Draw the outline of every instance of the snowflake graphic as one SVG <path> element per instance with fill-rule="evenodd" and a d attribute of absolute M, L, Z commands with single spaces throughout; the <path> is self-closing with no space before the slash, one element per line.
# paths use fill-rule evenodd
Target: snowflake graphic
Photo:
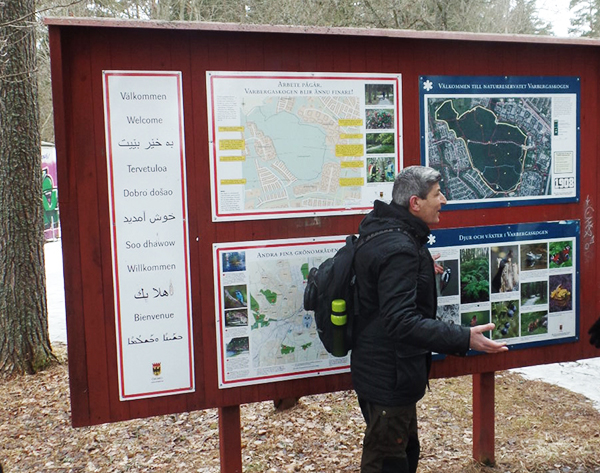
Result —
<path fill-rule="evenodd" d="M 426 80 L 423 84 L 423 88 L 428 92 L 433 89 L 433 84 L 430 80 Z"/>
<path fill-rule="evenodd" d="M 430 233 L 428 237 L 428 245 L 434 245 L 436 242 L 436 237 L 432 234 Z"/>

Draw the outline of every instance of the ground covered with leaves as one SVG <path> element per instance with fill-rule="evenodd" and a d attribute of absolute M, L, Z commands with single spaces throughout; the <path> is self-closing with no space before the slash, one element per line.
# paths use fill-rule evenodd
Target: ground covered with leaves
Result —
<path fill-rule="evenodd" d="M 218 415 L 215 409 L 74 429 L 70 425 L 68 375 L 64 350 L 57 349 L 61 363 L 41 373 L 0 382 L 0 459 L 5 473 L 28 472 L 158 472 L 197 473 L 220 472 Z M 600 473 L 600 414 L 586 398 L 559 387 L 538 381 L 529 381 L 514 373 L 502 372 L 496 375 L 496 467 L 485 467 L 472 460 L 472 404 L 471 376 L 431 382 L 431 390 L 419 404 L 420 431 L 422 451 L 419 473 L 534 473 Z M 267 473 L 285 472 L 358 472 L 364 424 L 353 392 L 339 392 L 301 398 L 295 406 L 284 411 L 276 410 L 272 401 L 245 405 L 241 407 L 243 471 Z"/>

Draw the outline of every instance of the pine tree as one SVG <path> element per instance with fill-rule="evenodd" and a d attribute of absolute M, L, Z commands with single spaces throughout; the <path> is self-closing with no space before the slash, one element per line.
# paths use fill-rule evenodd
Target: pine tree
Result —
<path fill-rule="evenodd" d="M 41 154 L 38 120 L 35 27 L 35 0 L 4 0 L 0 9 L 0 231 L 0 376 L 6 376 L 16 373 L 33 373 L 42 368 L 51 360 L 52 354 L 48 332 L 44 263 L 44 254 Z"/>
<path fill-rule="evenodd" d="M 569 29 L 569 33 L 585 37 L 596 37 L 600 36 L 600 0 L 571 0 L 569 7 L 573 14 L 573 18 L 571 20 L 571 26 Z"/>

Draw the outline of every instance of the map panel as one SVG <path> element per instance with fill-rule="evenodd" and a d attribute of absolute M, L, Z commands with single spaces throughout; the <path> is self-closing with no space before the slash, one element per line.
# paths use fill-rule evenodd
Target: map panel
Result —
<path fill-rule="evenodd" d="M 324 348 L 318 336 L 312 312 L 305 311 L 303 307 L 303 294 L 309 270 L 334 254 L 345 243 L 345 236 L 314 239 L 281 240 L 274 242 L 245 242 L 214 245 L 214 257 L 217 318 L 217 338 L 219 369 L 219 386 L 223 388 L 297 378 L 349 372 L 349 356 L 338 358 L 331 356 Z"/>
<path fill-rule="evenodd" d="M 549 78 L 505 77 L 498 78 L 429 76 L 421 78 L 422 143 L 423 163 L 440 171 L 443 177 L 441 188 L 451 206 L 478 206 L 530 204 L 540 200 L 559 202 L 578 200 L 578 120 L 579 82 L 577 78 Z"/>
<path fill-rule="evenodd" d="M 302 74 L 207 72 L 213 221 L 259 219 L 347 213 L 365 213 L 370 210 L 375 199 L 390 200 L 393 180 L 401 165 L 400 75 L 332 74 Z"/>

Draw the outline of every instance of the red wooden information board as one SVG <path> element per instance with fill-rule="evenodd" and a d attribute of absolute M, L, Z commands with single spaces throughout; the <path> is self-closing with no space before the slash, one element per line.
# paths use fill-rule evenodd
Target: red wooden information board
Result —
<path fill-rule="evenodd" d="M 549 38 L 399 31 L 277 27 L 86 20 L 48 18 L 50 37 L 60 206 L 64 260 L 72 416 L 74 427 L 162 414 L 217 407 L 222 409 L 222 424 L 240 422 L 234 407 L 246 403 L 351 389 L 349 373 L 305 377 L 266 377 L 270 381 L 219 388 L 218 335 L 220 328 L 215 314 L 219 302 L 214 255 L 239 242 L 321 238 L 355 233 L 363 214 L 350 212 L 301 214 L 255 219 L 245 206 L 258 204 L 238 190 L 252 181 L 252 175 L 237 172 L 244 166 L 240 151 L 248 144 L 240 134 L 240 118 L 229 100 L 242 96 L 246 107 L 255 99 L 248 90 L 223 94 L 211 102 L 209 74 L 215 71 L 274 73 L 288 88 L 305 81 L 314 98 L 320 89 L 308 77 L 329 75 L 329 86 L 335 96 L 344 96 L 348 112 L 333 125 L 343 128 L 343 145 L 334 154 L 343 162 L 339 184 L 348 188 L 385 181 L 385 170 L 396 172 L 398 167 L 421 163 L 420 77 L 554 77 L 579 77 L 578 136 L 575 166 L 580 168 L 577 199 L 555 204 L 546 200 L 514 208 L 509 201 L 500 206 L 457 209 L 443 213 L 440 228 L 508 225 L 532 222 L 579 221 L 578 332 L 568 343 L 529 347 L 494 356 L 447 357 L 434 363 L 433 376 L 442 378 L 476 373 L 476 400 L 493 392 L 493 371 L 598 356 L 587 341 L 586 332 L 597 317 L 599 300 L 596 284 L 595 208 L 598 204 L 599 97 L 600 41 Z M 162 252 L 147 253 L 157 261 L 118 262 L 125 268 L 157 267 L 156 278 L 128 289 L 136 304 L 175 296 L 179 288 L 170 289 L 169 277 L 189 273 L 192 319 L 186 324 L 185 295 L 179 311 L 130 309 L 144 322 L 154 317 L 182 322 L 175 331 L 164 325 L 159 333 L 121 333 L 115 318 L 115 308 L 125 307 L 116 298 L 113 255 L 116 247 L 125 259 L 138 238 L 155 246 L 170 240 L 185 258 L 181 264 Z M 150 367 L 150 379 L 133 380 L 143 391 L 159 395 L 129 399 L 121 394 L 119 374 L 123 360 L 117 341 L 133 350 L 154 344 L 158 354 L 166 342 L 174 346 L 182 339 L 191 350 L 192 379 L 175 379 L 167 395 L 143 384 L 163 375 L 168 382 L 169 362 Z M 146 192 L 162 187 L 158 170 L 172 165 L 149 153 L 168 148 L 182 147 L 174 162 L 183 163 L 179 174 L 169 174 L 179 192 L 185 188 L 187 209 L 149 207 L 160 201 L 149 195 L 128 197 L 121 186 L 120 209 L 133 210 L 115 224 L 108 207 L 115 188 L 107 161 L 110 148 L 130 161 L 120 177 L 127 191 Z M 153 106 L 123 110 L 124 126 L 110 129 L 117 142 L 107 148 L 103 71 L 143 71 L 176 73 L 182 83 L 164 93 L 145 82 L 131 89 L 114 89 L 129 105 L 141 97 L 152 97 Z M 369 120 L 381 108 L 396 121 L 389 132 L 368 135 L 365 142 L 355 130 L 363 125 L 355 114 Z M 243 333 L 235 324 L 248 316 L 248 300 L 234 291 L 230 295 L 243 303 L 225 328 Z M 127 231 L 129 223 L 147 226 L 118 244 L 111 236 L 114 224 Z M 267 159 L 270 145 L 258 132 L 252 137 L 262 144 L 252 150 Z M 144 231 L 161 226 L 161 231 L 177 221 L 177 230 L 146 239 Z M 375 195 L 361 195 L 357 207 L 362 211 L 364 199 L 386 198 L 387 187 L 379 186 Z M 230 350 L 244 350 L 244 336 L 226 338 Z M 214 193 L 221 199 L 217 212 L 242 218 L 215 219 Z M 475 438 L 479 453 L 491 447 L 484 434 Z M 176 132 L 180 122 L 184 134 L 159 135 L 168 122 Z M 181 90 L 182 117 L 177 116 L 177 99 L 167 96 L 173 91 Z M 225 287 L 243 286 L 231 270 Z M 144 172 L 154 180 L 146 186 L 135 180 Z M 295 169 L 278 169 L 287 176 L 307 170 Z M 276 96 L 277 83 L 263 89 Z M 219 182 L 210 182 L 218 165 Z M 476 408 L 476 417 L 490 414 Z M 341 198 L 352 201 L 348 191 Z M 234 257 L 226 263 L 240 264 Z M 304 112 L 289 108 L 297 116 Z"/>

